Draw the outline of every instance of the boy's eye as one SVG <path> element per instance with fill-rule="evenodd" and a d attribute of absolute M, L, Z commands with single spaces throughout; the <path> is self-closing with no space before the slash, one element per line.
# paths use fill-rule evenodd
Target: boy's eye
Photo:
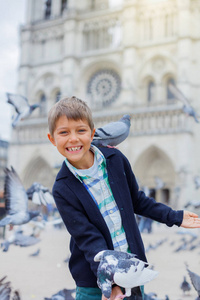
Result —
<path fill-rule="evenodd" d="M 87 130 L 83 129 L 80 129 L 79 132 L 85 132 Z"/>
<path fill-rule="evenodd" d="M 67 134 L 67 131 L 61 131 L 60 134 Z"/>

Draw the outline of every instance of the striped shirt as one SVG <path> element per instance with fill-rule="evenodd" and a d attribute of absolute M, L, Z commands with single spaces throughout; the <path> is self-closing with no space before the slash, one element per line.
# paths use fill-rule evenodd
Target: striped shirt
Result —
<path fill-rule="evenodd" d="M 109 184 L 105 158 L 99 149 L 91 144 L 91 150 L 94 154 L 94 163 L 92 167 L 84 170 L 74 168 L 65 158 L 65 162 L 70 171 L 79 179 L 87 190 L 98 207 L 107 225 L 110 232 L 113 244 L 114 250 L 128 252 L 128 244 L 126 238 L 125 232 L 122 223 L 121 216 L 113 195 Z"/>

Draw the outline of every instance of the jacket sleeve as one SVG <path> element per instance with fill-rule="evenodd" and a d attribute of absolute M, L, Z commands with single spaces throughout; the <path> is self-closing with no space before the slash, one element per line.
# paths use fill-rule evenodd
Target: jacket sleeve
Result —
<path fill-rule="evenodd" d="M 64 187 L 56 183 L 53 188 L 53 195 L 59 212 L 68 231 L 73 238 L 75 242 L 78 247 L 84 254 L 85 258 L 90 264 L 92 270 L 97 277 L 97 271 L 98 263 L 94 262 L 94 256 L 100 251 L 109 249 L 108 248 L 107 244 L 102 234 L 95 225 L 93 225 L 80 202 L 69 188 L 65 186 Z"/>
<path fill-rule="evenodd" d="M 168 206 L 162 203 L 156 202 L 154 198 L 148 197 L 147 197 L 143 191 L 140 191 L 135 177 L 129 162 L 127 158 L 124 155 L 124 159 L 125 167 L 126 171 L 131 194 L 135 213 L 143 216 L 148 217 L 154 220 L 165 224 L 170 227 L 174 225 L 180 226 L 182 222 L 183 218 L 183 210 L 174 210 Z"/>

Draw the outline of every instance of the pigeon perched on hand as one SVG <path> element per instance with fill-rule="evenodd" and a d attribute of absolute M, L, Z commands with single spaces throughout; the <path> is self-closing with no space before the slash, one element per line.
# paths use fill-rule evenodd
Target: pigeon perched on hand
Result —
<path fill-rule="evenodd" d="M 21 225 L 27 223 L 32 219 L 40 215 L 41 215 L 40 211 L 29 211 L 28 208 L 28 196 L 24 187 L 18 175 L 12 166 L 11 169 L 6 168 L 4 171 L 5 171 L 6 177 L 5 175 L 4 194 L 5 200 L 6 216 L 2 219 L 0 221 L 0 227 L 3 226 L 10 224 L 11 225 Z"/>
<path fill-rule="evenodd" d="M 7 97 L 7 102 L 12 105 L 14 107 L 17 114 L 16 114 L 15 118 L 12 123 L 12 126 L 14 129 L 19 122 L 19 121 L 29 117 L 36 108 L 40 107 L 40 104 L 37 104 L 29 105 L 28 100 L 26 97 L 19 95 L 10 93 L 6 93 Z"/>
<path fill-rule="evenodd" d="M 190 104 L 188 100 L 178 88 L 173 84 L 169 84 L 169 88 L 170 90 L 176 98 L 184 104 L 182 109 L 185 114 L 194 118 L 195 122 L 199 123 L 199 117 L 192 106 Z"/>
<path fill-rule="evenodd" d="M 97 272 L 97 283 L 103 294 L 106 298 L 110 298 L 112 290 L 112 284 L 114 283 L 121 287 L 125 287 L 126 295 L 128 298 L 131 294 L 131 288 L 137 287 L 143 285 L 148 282 L 155 278 L 158 274 L 158 272 L 146 268 L 147 263 L 140 260 L 136 258 L 134 254 L 112 250 L 104 250 L 106 251 L 101 251 L 93 258 L 96 262 L 100 261 Z"/>
<path fill-rule="evenodd" d="M 118 145 L 122 142 L 128 137 L 131 123 L 130 122 L 130 116 L 128 115 L 124 115 L 120 120 L 115 122 L 111 122 L 107 124 L 106 125 L 96 129 L 92 143 L 93 145 L 98 146 L 105 146 L 103 147 L 109 146 L 114 147 Z"/>

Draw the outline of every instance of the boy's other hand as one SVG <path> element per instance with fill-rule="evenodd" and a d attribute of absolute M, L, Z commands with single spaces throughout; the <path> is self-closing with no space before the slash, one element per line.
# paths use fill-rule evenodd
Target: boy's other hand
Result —
<path fill-rule="evenodd" d="M 112 292 L 110 297 L 109 300 L 120 300 L 124 298 L 125 296 L 122 292 L 120 287 L 118 286 L 116 286 L 112 288 Z M 106 298 L 103 294 L 102 296 L 102 300 L 108 300 L 108 298 Z"/>
<path fill-rule="evenodd" d="M 181 227 L 186 228 L 200 228 L 200 218 L 198 218 L 198 215 L 192 212 L 188 211 L 184 211 L 183 220 L 181 226 Z"/>

